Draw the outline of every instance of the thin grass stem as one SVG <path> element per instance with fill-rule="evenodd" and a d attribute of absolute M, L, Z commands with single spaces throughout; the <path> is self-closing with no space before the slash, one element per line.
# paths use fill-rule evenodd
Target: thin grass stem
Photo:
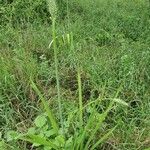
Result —
<path fill-rule="evenodd" d="M 55 26 L 56 21 L 54 17 L 52 20 L 52 29 L 53 43 L 54 55 L 55 69 L 56 80 L 57 92 L 58 103 L 59 111 L 59 115 L 62 131 L 64 133 L 63 119 L 62 108 L 61 100 L 60 87 L 59 77 L 58 68 L 58 61 L 57 52 L 56 37 L 56 29 L 55 28 L 56 24 Z"/>

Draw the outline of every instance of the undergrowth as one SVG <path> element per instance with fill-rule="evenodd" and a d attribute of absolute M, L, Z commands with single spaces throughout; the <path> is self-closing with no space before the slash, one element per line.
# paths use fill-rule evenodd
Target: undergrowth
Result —
<path fill-rule="evenodd" d="M 150 90 L 149 86 L 150 82 L 150 46 L 150 6 L 148 0 L 131 1 L 127 0 L 77 0 L 36 0 L 38 1 L 28 0 L 24 1 L 18 0 L 9 0 L 0 2 L 0 14 L 1 18 L 0 25 L 0 102 L 0 150 L 30 150 L 34 149 L 45 150 L 54 149 L 61 150 L 85 150 L 90 149 L 101 150 L 113 150 L 117 149 L 126 150 L 148 150 L 150 146 L 149 130 L 150 122 L 149 114 Z"/>

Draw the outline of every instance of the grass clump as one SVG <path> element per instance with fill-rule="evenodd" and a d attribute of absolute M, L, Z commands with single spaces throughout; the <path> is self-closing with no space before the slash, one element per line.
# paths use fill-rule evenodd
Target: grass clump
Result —
<path fill-rule="evenodd" d="M 80 72 L 78 70 L 78 76 L 77 81 L 78 79 L 79 95 L 79 108 L 75 109 L 74 111 L 70 112 L 69 113 L 65 121 L 63 122 L 57 123 L 57 122 L 45 99 L 32 80 L 31 81 L 31 85 L 32 87 L 38 95 L 40 99 L 41 100 L 45 110 L 44 114 L 38 116 L 34 121 L 35 127 L 29 128 L 26 134 L 20 133 L 18 133 L 14 131 L 10 131 L 8 132 L 6 138 L 8 142 L 12 141 L 23 140 L 29 142 L 33 144 L 32 147 L 38 147 L 41 149 L 74 149 L 84 149 L 86 150 L 90 148 L 92 150 L 99 146 L 100 144 L 110 136 L 116 127 L 116 126 L 113 128 L 107 131 L 100 139 L 95 136 L 97 132 L 98 132 L 109 112 L 113 107 L 114 101 L 110 102 L 108 106 L 105 111 L 100 114 L 97 110 L 96 105 L 100 104 L 100 103 L 102 99 L 98 99 L 93 103 L 89 104 L 84 107 L 82 105 L 81 84 Z M 83 112 L 90 107 L 90 111 L 88 119 L 86 116 L 86 121 L 84 121 L 83 116 Z M 65 131 L 62 135 L 61 129 L 62 131 L 61 124 L 62 123 L 65 125 Z M 72 126 L 74 126 L 73 131 L 69 131 Z M 116 102 L 119 102 L 126 103 L 121 101 Z M 79 119 L 75 119 L 78 117 L 79 115 Z M 93 141 L 96 140 L 97 138 L 97 142 Z M 4 142 L 3 145 L 5 144 Z"/>
<path fill-rule="evenodd" d="M 112 1 L 108 0 L 73 0 L 53 1 L 49 0 L 35 1 L 31 0 L 23 1 L 16 1 L 8 0 L 0 3 L 1 14 L 0 31 L 0 98 L 0 149 L 30 149 L 78 149 L 82 150 L 91 149 L 113 149 L 138 150 L 149 149 L 150 145 L 149 134 L 149 94 L 150 73 L 149 64 L 150 60 L 149 49 L 150 39 L 149 37 L 150 31 L 149 1 L 130 1 L 116 0 Z"/>

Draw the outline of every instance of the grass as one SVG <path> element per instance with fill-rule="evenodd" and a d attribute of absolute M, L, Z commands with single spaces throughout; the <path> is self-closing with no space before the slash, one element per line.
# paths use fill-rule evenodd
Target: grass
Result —
<path fill-rule="evenodd" d="M 2 17 L 0 24 L 0 89 L 0 137 L 1 141 L 0 146 L 11 147 L 10 149 L 32 149 L 30 142 L 35 143 L 41 140 L 42 136 L 35 136 L 35 134 L 24 140 L 29 142 L 19 141 L 15 139 L 8 141 L 12 135 L 16 138 L 16 132 L 25 135 L 32 126 L 39 134 L 43 134 L 43 128 L 39 127 L 34 120 L 38 115 L 39 122 L 44 122 L 45 111 L 53 127 L 58 131 L 58 135 L 52 135 L 57 139 L 52 143 L 53 148 L 57 149 L 57 142 L 60 141 L 67 143 L 71 143 L 71 149 L 102 149 L 107 149 L 140 150 L 149 149 L 150 145 L 149 130 L 150 123 L 149 112 L 150 90 L 149 86 L 150 82 L 150 71 L 149 67 L 150 57 L 150 36 L 150 28 L 149 1 L 130 1 L 116 0 L 112 1 L 108 0 L 95 0 L 91 1 L 87 0 L 65 0 L 61 1 L 57 0 L 57 17 L 55 9 L 51 9 L 51 2 L 49 8 L 44 0 L 35 2 L 31 1 L 23 2 L 8 1 L 0 4 Z M 49 147 L 50 142 L 45 141 L 45 145 Z M 64 132 L 63 137 L 60 131 L 63 127 Z M 10 136 L 9 130 L 15 130 Z M 51 18 L 57 18 L 54 22 Z M 49 129 L 44 132 L 49 133 Z M 53 41 L 49 47 L 50 41 Z"/>

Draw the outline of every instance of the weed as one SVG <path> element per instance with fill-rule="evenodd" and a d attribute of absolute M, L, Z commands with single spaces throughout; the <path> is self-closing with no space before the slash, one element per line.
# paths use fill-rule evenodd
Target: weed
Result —
<path fill-rule="evenodd" d="M 50 147 L 57 149 L 113 149 L 138 150 L 149 149 L 150 145 L 149 134 L 150 127 L 149 116 L 150 112 L 149 106 L 150 96 L 149 92 L 150 76 L 149 61 L 150 63 L 150 50 L 149 46 L 150 42 L 150 28 L 149 1 L 109 0 L 55 0 L 39 0 L 35 1 L 31 0 L 21 1 L 8 0 L 0 2 L 0 61 L 0 149 L 50 149 Z"/>

